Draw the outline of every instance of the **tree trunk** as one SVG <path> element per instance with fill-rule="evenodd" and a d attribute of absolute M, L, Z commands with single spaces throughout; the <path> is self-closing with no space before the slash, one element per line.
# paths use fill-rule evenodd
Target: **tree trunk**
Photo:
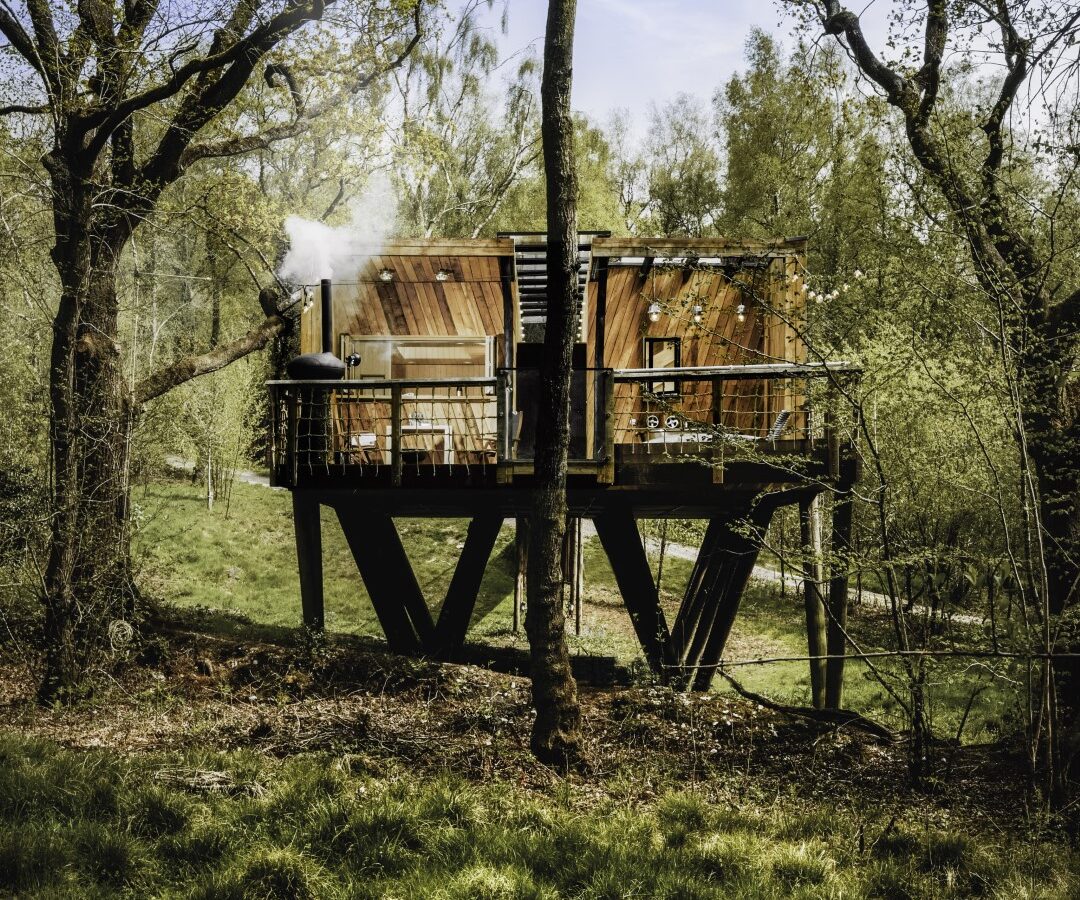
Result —
<path fill-rule="evenodd" d="M 44 585 L 46 659 L 39 699 L 46 703 L 70 701 L 79 693 L 83 677 L 106 636 L 111 622 L 129 615 L 133 593 L 131 586 L 128 521 L 128 460 L 132 415 L 131 395 L 124 379 L 117 334 L 118 307 L 114 280 L 119 249 L 87 231 L 91 190 L 84 179 L 56 177 L 54 172 L 56 239 L 53 255 L 63 289 L 54 324 L 50 374 L 52 479 L 51 535 Z"/>
<path fill-rule="evenodd" d="M 539 393 L 535 459 L 536 488 L 534 493 L 528 559 L 526 629 L 530 645 L 533 702 L 537 713 L 531 741 L 533 751 L 540 760 L 565 767 L 575 762 L 580 754 L 580 711 L 566 643 L 565 619 L 560 602 L 562 578 L 562 548 L 567 519 L 566 480 L 569 432 L 571 359 L 579 304 L 576 213 L 576 176 L 573 156 L 570 108 L 573 39 L 576 0 L 549 0 L 541 93 L 543 149 L 547 190 L 547 317 Z"/>

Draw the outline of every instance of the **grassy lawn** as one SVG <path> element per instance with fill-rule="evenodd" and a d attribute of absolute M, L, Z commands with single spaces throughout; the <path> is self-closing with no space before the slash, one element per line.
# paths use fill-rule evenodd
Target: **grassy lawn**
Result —
<path fill-rule="evenodd" d="M 697 792 L 673 791 L 643 804 L 628 803 L 612 792 L 583 802 L 569 790 L 535 795 L 505 781 L 468 782 L 453 776 L 417 777 L 401 769 L 373 767 L 361 757 L 306 754 L 281 760 L 248 751 L 208 751 L 124 756 L 112 751 L 67 752 L 49 741 L 0 733 L 0 894 L 29 897 L 329 898 L 625 898 L 850 898 L 1073 897 L 1076 855 L 1055 845 L 908 823 L 877 824 L 868 832 L 860 815 L 838 816 L 825 799 L 815 805 L 784 798 L 744 804 L 712 802 Z"/>
<path fill-rule="evenodd" d="M 289 493 L 241 483 L 236 484 L 228 513 L 220 503 L 209 513 L 198 488 L 183 482 L 154 483 L 135 494 L 141 526 L 136 547 L 149 592 L 182 606 L 204 606 L 236 613 L 261 625 L 295 627 L 301 617 Z M 1006 730 L 1015 711 L 1014 692 L 1005 688 L 1015 672 L 966 665 L 962 660 L 932 663 L 928 679 L 929 710 L 938 735 L 954 736 L 974 693 L 963 736 L 964 741 L 994 741 Z M 728 660 L 798 656 L 806 652 L 803 604 L 790 588 L 782 599 L 778 583 L 751 582 L 725 652 Z M 584 547 L 585 593 L 582 634 L 569 639 L 573 654 L 610 656 L 628 664 L 641 655 L 605 554 L 594 538 Z M 338 632 L 382 636 L 374 612 L 335 517 L 324 509 L 323 532 L 327 629 Z M 466 520 L 406 519 L 397 523 L 418 579 L 435 612 L 445 593 L 465 534 Z M 492 644 L 525 646 L 523 633 L 512 633 L 513 530 L 504 525 L 486 572 L 471 627 L 470 640 Z M 807 704 L 811 693 L 805 662 L 779 662 L 731 669 L 745 687 L 786 703 Z M 897 728 L 904 727 L 902 709 L 863 662 L 848 662 L 847 705 Z M 893 646 L 884 612 L 868 607 L 853 612 L 850 632 L 867 650 Z M 668 555 L 664 565 L 664 605 L 669 624 L 673 621 L 693 564 Z M 903 672 L 892 660 L 875 664 L 893 685 L 903 685 Z M 731 689 L 718 677 L 714 689 L 727 693 Z"/>

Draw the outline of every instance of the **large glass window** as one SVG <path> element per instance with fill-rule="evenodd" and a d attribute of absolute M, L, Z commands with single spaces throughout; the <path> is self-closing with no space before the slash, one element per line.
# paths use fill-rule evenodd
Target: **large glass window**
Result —
<path fill-rule="evenodd" d="M 490 376 L 493 371 L 492 339 L 487 337 L 439 338 L 413 337 L 360 337 L 346 336 L 343 341 L 343 352 L 346 362 L 354 362 L 348 367 L 347 377 L 358 379 L 446 379 Z"/>
<path fill-rule="evenodd" d="M 644 352 L 645 368 L 654 369 L 679 368 L 681 364 L 681 342 L 680 338 L 658 337 L 649 337 L 644 339 Z M 659 395 L 670 395 L 679 393 L 679 384 L 677 380 L 669 380 L 649 382 L 649 390 L 653 393 Z"/>

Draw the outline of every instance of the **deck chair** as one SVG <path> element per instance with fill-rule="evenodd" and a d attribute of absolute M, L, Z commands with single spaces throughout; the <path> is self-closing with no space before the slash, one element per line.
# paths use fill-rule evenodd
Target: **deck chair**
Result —
<path fill-rule="evenodd" d="M 791 410 L 785 409 L 780 411 L 771 427 L 763 439 L 767 442 L 777 441 L 787 426 L 791 416 Z"/>
<path fill-rule="evenodd" d="M 790 410 L 784 409 L 779 412 L 770 428 L 763 437 L 735 431 L 724 431 L 721 435 L 722 440 L 752 443 L 777 441 L 786 428 L 792 415 Z"/>

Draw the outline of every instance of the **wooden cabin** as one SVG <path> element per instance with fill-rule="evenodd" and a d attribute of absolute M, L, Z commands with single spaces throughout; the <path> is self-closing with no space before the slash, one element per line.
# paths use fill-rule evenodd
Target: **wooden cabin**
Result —
<path fill-rule="evenodd" d="M 828 483 L 850 486 L 856 475 L 852 428 L 828 403 L 839 381 L 856 375 L 849 365 L 809 361 L 800 335 L 806 320 L 804 239 L 763 242 L 622 238 L 594 233 L 581 235 L 582 330 L 574 354 L 568 502 L 572 515 L 593 518 L 647 658 L 660 671 L 699 687 L 708 685 L 757 552 L 740 523 L 764 530 L 778 505 L 806 502 Z M 501 522 L 529 514 L 539 357 L 546 305 L 544 235 L 524 234 L 481 240 L 392 242 L 358 259 L 354 273 L 337 273 L 330 303 L 332 329 L 324 337 L 320 305 L 308 302 L 301 316 L 300 343 L 305 354 L 329 349 L 347 364 L 342 381 L 271 381 L 271 479 L 293 491 L 305 621 L 318 627 L 322 620 L 319 505 L 335 508 L 392 648 L 450 656 L 463 643 L 481 577 Z M 679 619 L 670 629 L 663 618 L 635 520 L 657 516 L 702 517 L 711 522 Z M 435 623 L 413 575 L 391 519 L 396 516 L 467 516 L 472 521 L 460 563 Z"/>

